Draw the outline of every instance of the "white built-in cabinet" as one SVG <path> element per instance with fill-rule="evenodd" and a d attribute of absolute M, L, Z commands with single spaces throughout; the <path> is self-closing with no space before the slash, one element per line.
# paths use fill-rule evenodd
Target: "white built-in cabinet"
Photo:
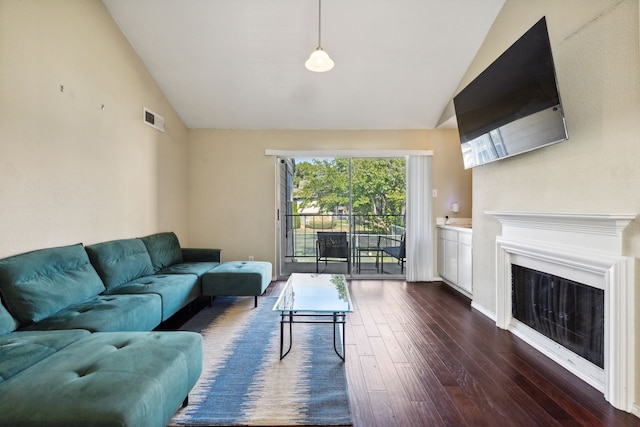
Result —
<path fill-rule="evenodd" d="M 469 228 L 450 226 L 438 226 L 437 262 L 438 273 L 443 281 L 469 297 L 472 297 L 472 230 Z"/>

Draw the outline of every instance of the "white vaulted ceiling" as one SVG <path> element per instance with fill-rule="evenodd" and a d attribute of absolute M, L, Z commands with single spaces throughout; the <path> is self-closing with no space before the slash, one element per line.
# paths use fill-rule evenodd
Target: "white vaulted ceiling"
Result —
<path fill-rule="evenodd" d="M 188 128 L 267 129 L 422 129 L 435 127 L 505 0 L 323 0 L 322 5 L 322 46 L 336 63 L 334 69 L 326 73 L 312 73 L 303 64 L 318 44 L 318 0 L 102 0 L 110 13 Z"/>

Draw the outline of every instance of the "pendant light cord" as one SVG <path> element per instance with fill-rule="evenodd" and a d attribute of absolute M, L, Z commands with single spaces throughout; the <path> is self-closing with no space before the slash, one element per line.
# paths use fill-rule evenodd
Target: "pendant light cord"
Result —
<path fill-rule="evenodd" d="M 321 8 L 321 1 L 323 0 L 318 0 L 319 2 L 319 6 L 318 11 L 319 9 L 318 24 L 318 49 L 322 49 L 321 44 L 321 15 L 322 17 Z"/>

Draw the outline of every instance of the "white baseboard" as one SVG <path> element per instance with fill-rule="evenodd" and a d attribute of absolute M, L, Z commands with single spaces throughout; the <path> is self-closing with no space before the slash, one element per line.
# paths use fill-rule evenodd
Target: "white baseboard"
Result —
<path fill-rule="evenodd" d="M 496 320 L 496 315 L 484 307 L 478 304 L 474 301 L 471 302 L 471 307 L 490 319 L 495 322 Z"/>

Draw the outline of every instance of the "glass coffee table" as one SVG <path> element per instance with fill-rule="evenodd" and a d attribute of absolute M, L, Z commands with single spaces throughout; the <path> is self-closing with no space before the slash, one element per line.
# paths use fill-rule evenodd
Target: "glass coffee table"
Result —
<path fill-rule="evenodd" d="M 292 273 L 274 306 L 272 311 L 279 311 L 281 316 L 280 325 L 280 357 L 281 361 L 292 349 L 292 323 L 316 323 L 333 324 L 334 351 L 344 362 L 345 354 L 345 332 L 346 314 L 353 311 L 345 276 L 341 274 L 318 274 Z M 336 331 L 341 326 L 342 335 L 342 355 L 338 350 L 336 344 Z M 284 324 L 289 324 L 289 348 L 284 352 Z"/>

